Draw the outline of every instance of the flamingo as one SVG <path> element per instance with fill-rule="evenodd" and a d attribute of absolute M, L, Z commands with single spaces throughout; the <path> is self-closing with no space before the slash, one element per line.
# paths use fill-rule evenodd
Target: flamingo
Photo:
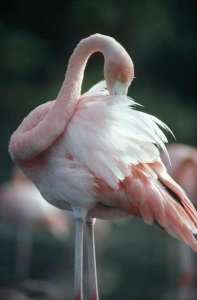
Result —
<path fill-rule="evenodd" d="M 169 162 L 166 158 L 165 154 L 162 152 L 161 154 L 162 160 L 168 170 L 169 174 L 182 186 L 189 196 L 191 200 L 195 207 L 197 207 L 197 188 L 196 184 L 197 174 L 197 149 L 194 147 L 188 145 L 182 144 L 169 144 L 167 148 L 171 163 L 171 165 Z"/>
<path fill-rule="evenodd" d="M 197 252 L 197 242 L 193 234 L 197 233 L 197 212 L 183 190 L 168 174 L 160 158 L 159 149 L 165 149 L 166 138 L 162 129 L 170 130 L 165 124 L 155 117 L 135 109 L 137 104 L 126 95 L 134 76 L 134 70 L 133 63 L 128 53 L 116 40 L 111 37 L 99 34 L 94 34 L 80 41 L 70 58 L 63 83 L 56 100 L 48 102 L 39 106 L 28 115 L 11 137 L 9 145 L 9 151 L 13 160 L 34 183 L 47 201 L 55 206 L 72 211 L 76 222 L 75 247 L 74 300 L 83 300 L 82 268 L 83 250 L 83 225 L 86 223 L 89 273 L 89 291 L 91 300 L 98 300 L 98 294 L 94 239 L 94 226 L 96 218 L 107 219 L 116 219 L 132 215 L 142 218 L 146 223 L 151 224 L 156 221 L 165 231 L 188 244 L 193 250 Z M 105 81 L 95 85 L 85 94 L 81 95 L 81 88 L 85 67 L 89 58 L 95 52 L 101 52 L 104 57 L 104 75 Z"/>
<path fill-rule="evenodd" d="M 167 148 L 171 163 L 166 159 L 165 153 L 162 152 L 161 155 L 163 161 L 169 173 L 184 189 L 187 193 L 195 207 L 197 207 L 197 150 L 196 148 L 188 145 L 180 144 L 170 144 Z M 180 276 L 180 284 L 177 299 L 182 300 L 187 300 L 192 299 L 192 291 L 193 293 L 195 288 L 196 268 L 196 261 L 194 256 L 191 250 L 184 244 L 179 243 L 179 254 Z"/>
<path fill-rule="evenodd" d="M 14 168 L 10 180 L 0 185 L 0 217 L 15 226 L 17 230 L 17 248 L 15 264 L 15 279 L 20 283 L 28 278 L 31 265 L 32 253 L 33 229 L 38 227 L 47 228 L 56 238 L 61 240 L 67 236 L 69 232 L 69 228 L 70 224 L 69 219 L 62 211 L 46 202 L 41 195 L 35 186 L 18 168 Z"/>

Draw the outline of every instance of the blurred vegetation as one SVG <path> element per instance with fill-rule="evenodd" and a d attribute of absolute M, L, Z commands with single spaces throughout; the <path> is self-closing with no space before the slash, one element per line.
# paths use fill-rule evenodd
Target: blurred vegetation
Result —
<path fill-rule="evenodd" d="M 197 130 L 196 73 L 196 55 L 197 51 L 196 28 L 196 1 L 168 0 L 151 0 L 121 1 L 117 0 L 93 1 L 51 1 L 47 0 L 35 1 L 8 1 L 0 0 L 0 80 L 1 84 L 0 93 L 0 112 L 1 143 L 0 152 L 1 161 L 0 172 L 0 182 L 8 180 L 13 164 L 9 156 L 7 149 L 10 136 L 20 123 L 23 118 L 36 106 L 49 100 L 55 99 L 63 80 L 68 60 L 75 46 L 82 38 L 97 32 L 112 36 L 124 46 L 134 61 L 136 78 L 129 90 L 129 95 L 144 106 L 143 110 L 155 115 L 167 123 L 174 133 L 178 142 L 197 146 Z M 132 220 L 125 223 L 112 223 L 113 233 L 107 244 L 106 256 L 100 260 L 98 266 L 101 283 L 101 293 L 102 299 L 130 299 L 131 295 L 133 299 L 162 299 L 163 295 L 171 289 L 175 289 L 177 282 L 177 272 L 176 258 L 173 257 L 169 268 L 167 256 L 168 248 L 177 243 L 160 232 L 137 221 Z M 103 78 L 102 71 L 103 59 L 101 55 L 96 54 L 89 60 L 84 81 L 83 91 Z M 12 229 L 6 238 L 9 242 L 7 254 L 11 258 L 13 243 Z M 104 280 L 105 274 L 109 282 L 114 279 L 113 287 L 108 289 Z M 1 243 L 4 237 L 1 226 Z M 35 269 L 32 274 L 38 276 Z M 37 264 L 37 272 L 41 272 Z M 58 251 L 54 249 L 54 256 Z M 169 140 L 174 141 L 170 135 Z M 70 252 L 71 258 L 74 253 Z"/>

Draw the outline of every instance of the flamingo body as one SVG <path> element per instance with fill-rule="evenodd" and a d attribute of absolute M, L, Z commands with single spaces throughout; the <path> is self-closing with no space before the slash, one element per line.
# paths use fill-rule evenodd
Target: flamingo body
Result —
<path fill-rule="evenodd" d="M 131 109 L 129 105 L 136 104 L 132 100 L 123 96 L 109 96 L 106 91 L 104 96 L 98 89 L 97 96 L 88 93 L 79 99 L 74 115 L 65 130 L 48 151 L 35 159 L 22 163 L 23 168 L 28 175 L 34 182 L 47 200 L 57 206 L 59 201 L 68 205 L 77 205 L 86 209 L 93 207 L 98 200 L 99 196 L 95 194 L 95 189 L 99 184 L 99 179 L 102 179 L 111 189 L 118 189 L 120 181 L 131 174 L 131 164 L 135 165 L 141 162 L 152 162 L 159 158 L 159 151 L 152 143 L 161 143 L 164 136 L 152 119 L 152 117 L 137 111 Z M 41 104 L 40 109 L 37 108 L 30 116 L 33 120 L 37 119 L 45 114 L 45 106 Z M 149 126 L 149 122 L 152 127 L 157 129 L 161 136 L 144 131 L 142 127 Z M 133 127 L 138 117 L 138 127 Z M 52 106 L 55 102 L 47 103 L 47 107 Z M 132 131 L 128 128 L 135 128 Z"/>
<path fill-rule="evenodd" d="M 164 142 L 168 141 L 158 125 L 166 127 L 161 121 L 152 116 L 131 108 L 137 104 L 126 96 L 109 96 L 105 84 L 101 82 L 80 98 L 77 104 L 75 112 L 66 128 L 49 149 L 35 158 L 19 163 L 23 170 L 31 179 L 39 189 L 43 197 L 50 203 L 60 208 L 72 210 L 72 207 L 80 207 L 85 211 L 90 211 L 89 215 L 106 219 L 111 218 L 111 214 L 103 213 L 104 208 L 98 211 L 100 206 L 119 210 L 143 218 L 145 222 L 152 224 L 155 218 L 166 231 L 192 245 L 196 250 L 196 241 L 190 232 L 196 232 L 196 212 L 183 191 L 172 179 L 168 174 L 159 157 L 159 151 L 156 144 L 164 149 Z M 30 114 L 29 118 L 24 120 L 22 125 L 26 131 L 26 126 L 33 126 L 43 118 L 54 105 L 56 101 L 52 101 L 37 108 Z M 171 190 L 177 195 L 179 202 L 175 201 L 165 187 Z M 185 228 L 181 225 L 184 221 Z"/>

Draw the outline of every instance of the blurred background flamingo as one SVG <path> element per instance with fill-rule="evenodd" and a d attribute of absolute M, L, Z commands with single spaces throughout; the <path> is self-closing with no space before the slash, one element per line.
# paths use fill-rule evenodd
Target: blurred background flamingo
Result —
<path fill-rule="evenodd" d="M 35 230 L 38 229 L 44 231 L 48 230 L 58 242 L 63 244 L 68 236 L 71 224 L 71 219 L 68 214 L 66 215 L 60 210 L 52 206 L 45 201 L 44 200 L 36 188 L 25 176 L 18 168 L 14 168 L 12 175 L 9 181 L 1 185 L 0 190 L 0 218 L 4 220 L 7 223 L 11 224 L 16 230 L 16 251 L 14 267 L 14 279 L 18 286 L 24 285 L 30 278 L 30 273 L 32 264 L 33 246 L 35 234 Z"/>
<path fill-rule="evenodd" d="M 197 148 L 182 144 L 172 144 L 167 147 L 170 159 L 170 163 L 163 152 L 162 159 L 168 170 L 170 174 L 183 188 L 197 209 Z M 178 300 L 192 300 L 196 299 L 196 292 L 195 294 L 197 283 L 197 258 L 195 254 L 187 247 L 182 243 L 178 243 L 179 247 L 179 266 L 180 270 L 179 287 L 178 293 L 176 296 Z"/>

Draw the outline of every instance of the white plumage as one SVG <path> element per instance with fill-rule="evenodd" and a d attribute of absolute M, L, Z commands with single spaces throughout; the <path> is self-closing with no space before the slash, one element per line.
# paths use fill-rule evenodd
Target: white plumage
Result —
<path fill-rule="evenodd" d="M 139 111 L 135 110 L 136 103 L 131 98 L 124 96 L 109 96 L 104 84 L 106 83 L 102 82 L 95 86 L 79 100 L 75 113 L 67 127 L 67 131 L 63 135 L 57 145 L 57 149 L 64 149 L 65 153 L 72 153 L 72 157 L 75 161 L 80 163 L 97 177 L 102 178 L 113 188 L 118 188 L 118 182 L 130 174 L 130 169 L 132 164 L 136 165 L 140 162 L 152 162 L 158 159 L 159 153 L 157 146 L 165 149 L 164 142 L 168 141 L 156 123 L 162 126 L 166 126 L 161 121 L 154 117 Z"/>

